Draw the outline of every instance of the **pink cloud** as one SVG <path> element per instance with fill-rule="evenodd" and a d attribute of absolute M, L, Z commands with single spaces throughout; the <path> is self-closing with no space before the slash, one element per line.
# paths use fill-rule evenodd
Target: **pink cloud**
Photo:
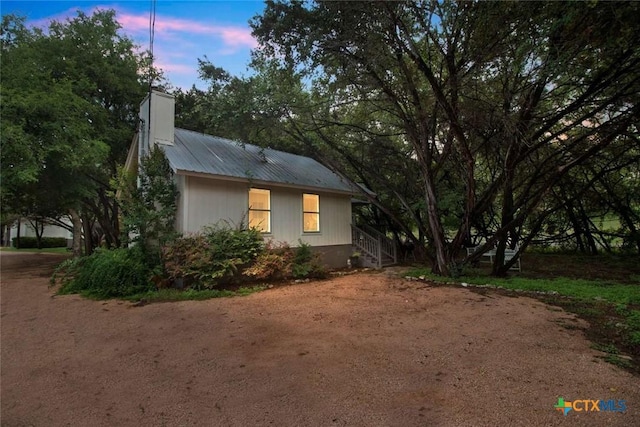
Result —
<path fill-rule="evenodd" d="M 167 78 L 175 87 L 188 88 L 199 82 L 197 58 L 207 53 L 215 64 L 224 68 L 233 73 L 242 73 L 248 57 L 248 49 L 258 48 L 258 43 L 252 36 L 249 28 L 234 24 L 218 25 L 195 19 L 176 18 L 169 15 L 157 15 L 155 23 L 155 39 L 154 48 L 155 64 L 164 71 Z M 119 5 L 109 5 L 106 0 L 104 5 L 88 7 L 75 7 L 48 17 L 48 18 L 28 21 L 29 25 L 46 29 L 52 20 L 64 22 L 77 16 L 77 11 L 81 10 L 89 16 L 98 10 L 112 9 L 116 11 L 116 19 L 122 27 L 121 33 L 130 37 L 137 44 L 136 51 L 142 52 L 149 48 L 149 14 L 134 12 Z"/>
<path fill-rule="evenodd" d="M 190 75 L 194 73 L 194 66 L 190 65 L 174 63 L 162 61 L 159 61 L 155 64 L 165 72 L 169 73 L 184 74 L 188 74 Z"/>
<path fill-rule="evenodd" d="M 251 34 L 251 30 L 245 27 L 226 25 L 209 25 L 193 20 L 174 18 L 167 16 L 156 16 L 155 25 L 155 31 L 156 37 L 171 38 L 178 34 L 185 35 L 207 35 L 220 37 L 225 47 L 224 51 L 228 53 L 240 48 L 256 48 L 258 44 Z M 90 15 L 98 10 L 112 9 L 116 10 L 116 19 L 122 27 L 124 33 L 130 35 L 149 35 L 149 16 L 145 14 L 134 14 L 128 13 L 117 7 L 106 5 L 104 6 L 95 6 L 84 12 Z M 64 12 L 42 19 L 31 21 L 31 25 L 42 28 L 48 27 L 49 23 L 54 20 L 63 22 L 70 18 L 75 17 L 79 8 L 73 8 Z"/>
<path fill-rule="evenodd" d="M 243 48 L 241 47 L 256 48 L 258 44 L 251 34 L 251 29 L 235 26 L 206 25 L 196 21 L 174 18 L 163 16 L 157 16 L 155 22 L 155 34 L 159 37 L 169 36 L 175 33 L 207 35 L 211 35 L 220 37 L 226 47 Z M 148 33 L 149 29 L 149 17 L 144 15 L 137 15 L 122 13 L 117 15 L 117 20 L 122 26 L 126 33 Z"/>

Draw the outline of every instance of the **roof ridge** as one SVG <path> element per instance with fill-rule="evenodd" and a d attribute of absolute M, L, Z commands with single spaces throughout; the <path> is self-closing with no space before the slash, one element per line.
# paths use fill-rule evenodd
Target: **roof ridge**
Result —
<path fill-rule="evenodd" d="M 230 142 L 235 144 L 246 145 L 252 145 L 254 144 L 245 143 L 227 138 L 222 137 L 208 134 L 208 133 L 191 130 L 183 128 L 175 127 L 174 130 L 178 131 L 178 130 L 197 134 L 197 135 L 210 137 L 213 138 L 227 142 Z"/>
<path fill-rule="evenodd" d="M 287 151 L 276 149 L 269 147 L 262 147 L 258 145 L 231 139 L 223 137 L 217 136 L 202 132 L 176 127 L 175 126 L 175 130 L 179 130 L 187 132 L 194 133 L 200 136 L 204 136 L 222 141 L 226 143 L 230 143 L 234 144 L 238 146 L 246 147 L 247 146 L 255 148 L 259 150 L 269 150 L 274 152 L 283 153 L 288 155 L 300 157 L 310 159 L 322 164 L 320 161 L 312 157 L 294 153 Z"/>

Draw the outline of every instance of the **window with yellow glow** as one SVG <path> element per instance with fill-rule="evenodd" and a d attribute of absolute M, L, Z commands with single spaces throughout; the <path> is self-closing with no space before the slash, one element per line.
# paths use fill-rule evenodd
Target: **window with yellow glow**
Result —
<path fill-rule="evenodd" d="M 249 228 L 256 228 L 264 233 L 270 233 L 270 191 L 265 189 L 259 189 L 251 188 L 249 191 L 249 208 L 248 212 L 249 220 Z"/>
<path fill-rule="evenodd" d="M 319 214 L 319 196 L 312 194 L 303 194 L 303 232 L 320 232 Z"/>

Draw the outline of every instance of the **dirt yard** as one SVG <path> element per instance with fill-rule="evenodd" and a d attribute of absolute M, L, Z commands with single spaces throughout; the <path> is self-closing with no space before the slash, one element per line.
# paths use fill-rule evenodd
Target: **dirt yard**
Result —
<path fill-rule="evenodd" d="M 123 301 L 96 302 L 76 296 L 56 296 L 48 286 L 48 277 L 59 255 L 1 253 L 1 426 L 193 426 L 513 426 L 640 425 L 640 380 L 600 359 L 580 330 L 586 325 L 571 315 L 532 299 L 478 294 L 463 288 L 433 287 L 395 277 L 392 272 L 344 276 L 331 280 L 276 288 L 245 297 L 193 302 L 152 304 L 138 307 Z M 568 401 L 583 399 L 625 399 L 627 413 L 570 411 L 566 417 L 552 407 L 560 395 Z"/>

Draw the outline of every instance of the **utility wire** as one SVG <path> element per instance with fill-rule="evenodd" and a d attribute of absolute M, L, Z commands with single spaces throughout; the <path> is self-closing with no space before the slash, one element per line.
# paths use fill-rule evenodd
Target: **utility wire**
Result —
<path fill-rule="evenodd" d="M 149 75 L 149 90 L 150 92 L 153 84 L 153 74 L 154 52 L 154 41 L 155 31 L 156 9 L 156 0 L 151 0 L 151 5 L 149 19 L 149 30 L 150 46 L 150 50 Z"/>
<path fill-rule="evenodd" d="M 148 142 L 147 147 L 141 147 L 142 154 L 146 154 L 144 149 L 151 150 L 151 116 L 153 81 L 154 46 L 155 25 L 156 13 L 156 0 L 151 0 L 149 20 L 149 49 L 150 55 L 148 73 L 148 113 L 147 122 L 145 126 L 146 137 Z"/>

